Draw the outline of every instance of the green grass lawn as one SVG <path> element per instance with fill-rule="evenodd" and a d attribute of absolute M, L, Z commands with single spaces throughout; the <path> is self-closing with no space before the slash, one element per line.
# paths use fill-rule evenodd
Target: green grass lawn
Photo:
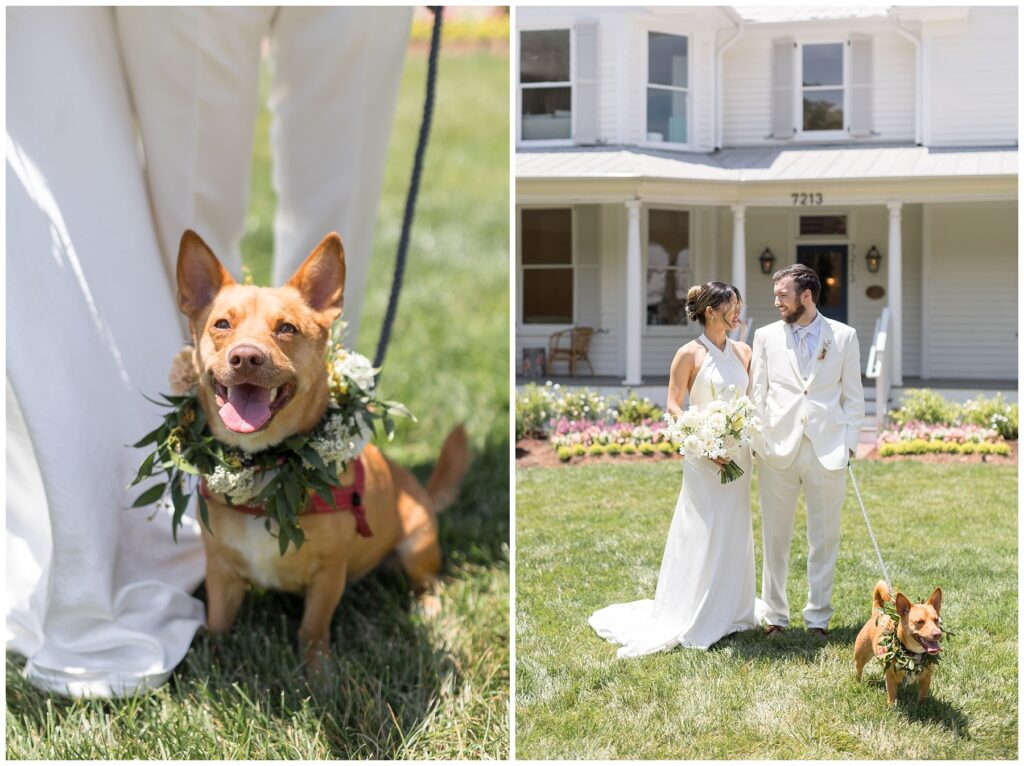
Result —
<path fill-rule="evenodd" d="M 517 758 L 755 759 L 1009 759 L 1017 757 L 1017 480 L 1015 467 L 858 462 L 854 468 L 895 585 L 918 602 L 942 585 L 944 622 L 953 632 L 926 702 L 918 706 L 914 687 L 902 687 L 896 709 L 887 710 L 881 666 L 872 661 L 861 684 L 855 682 L 852 652 L 855 636 L 870 613 L 871 593 L 881 574 L 852 487 L 844 507 L 830 641 L 822 646 L 804 632 L 800 611 L 806 597 L 806 535 L 802 503 L 796 521 L 788 587 L 793 627 L 777 644 L 752 631 L 730 637 L 706 652 L 683 649 L 636 659 L 615 660 L 615 646 L 597 637 L 585 620 L 593 611 L 608 604 L 653 597 L 666 536 L 679 488 L 680 463 L 597 465 L 517 471 L 516 580 Z M 760 582 L 760 513 L 754 492 L 754 530 L 758 578 Z"/>
<path fill-rule="evenodd" d="M 312 692 L 303 682 L 294 645 L 302 600 L 277 594 L 249 594 L 234 633 L 217 641 L 201 633 L 168 684 L 152 694 L 116 701 L 73 701 L 40 693 L 20 677 L 21 660 L 8 656 L 6 754 L 11 759 L 337 759 L 508 758 L 509 715 L 508 276 L 508 58 L 506 52 L 441 55 L 434 125 L 412 237 L 405 283 L 380 390 L 384 397 L 403 401 L 419 419 L 402 425 L 386 452 L 426 479 L 448 430 L 460 420 L 467 423 L 475 459 L 460 498 L 440 519 L 446 562 L 438 614 L 428 616 L 409 595 L 400 574 L 382 571 L 349 588 L 333 623 L 338 682 L 324 692 Z M 372 358 L 385 308 L 420 117 L 426 69 L 426 54 L 413 52 L 407 59 L 377 230 L 373 264 L 357 348 Z M 269 282 L 274 200 L 269 184 L 268 119 L 264 111 L 257 126 L 250 222 L 243 246 L 244 259 L 257 284 Z"/>

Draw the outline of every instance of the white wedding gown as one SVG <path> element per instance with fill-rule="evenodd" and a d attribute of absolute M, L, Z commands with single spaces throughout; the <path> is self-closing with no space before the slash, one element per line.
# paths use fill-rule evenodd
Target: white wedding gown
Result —
<path fill-rule="evenodd" d="M 733 482 L 722 485 L 718 465 L 706 458 L 684 460 L 684 479 L 667 538 L 655 598 L 608 606 L 594 613 L 588 620 L 599 636 L 620 645 L 617 657 L 631 657 L 669 650 L 677 646 L 706 649 L 730 633 L 755 627 L 755 579 L 750 497 L 751 456 L 746 447 L 734 459 L 745 473 Z M 721 398 L 730 384 L 740 392 L 746 392 L 749 377 L 730 340 L 722 352 L 702 334 L 700 341 L 709 350 L 691 388 L 690 407 L 701 407 L 713 399 L 712 388 Z"/>

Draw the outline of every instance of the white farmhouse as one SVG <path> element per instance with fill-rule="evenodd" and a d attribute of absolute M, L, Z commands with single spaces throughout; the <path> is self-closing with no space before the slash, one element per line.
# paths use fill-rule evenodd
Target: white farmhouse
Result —
<path fill-rule="evenodd" d="M 808 263 L 823 277 L 822 311 L 858 329 L 865 369 L 882 310 L 889 307 L 887 378 L 896 385 L 933 380 L 1008 382 L 1017 380 L 1017 242 L 1018 28 L 1016 7 L 767 8 L 719 7 L 531 7 L 518 7 L 514 41 L 517 232 L 516 349 L 521 364 L 523 349 L 546 348 L 551 333 L 578 325 L 595 328 L 589 354 L 596 375 L 634 386 L 666 376 L 676 348 L 701 332 L 683 313 L 687 286 L 718 278 L 740 287 L 754 328 L 776 320 L 769 273 L 796 261 Z"/>

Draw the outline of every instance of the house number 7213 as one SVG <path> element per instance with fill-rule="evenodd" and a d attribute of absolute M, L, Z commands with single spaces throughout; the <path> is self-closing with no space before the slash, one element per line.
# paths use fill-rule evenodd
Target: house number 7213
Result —
<path fill-rule="evenodd" d="M 822 193 L 791 193 L 794 206 L 821 206 L 823 203 L 823 197 Z"/>

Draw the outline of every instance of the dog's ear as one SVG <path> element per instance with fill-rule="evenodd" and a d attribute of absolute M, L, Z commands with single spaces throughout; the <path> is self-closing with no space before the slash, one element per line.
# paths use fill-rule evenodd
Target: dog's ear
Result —
<path fill-rule="evenodd" d="M 222 288 L 235 282 L 200 236 L 191 230 L 186 230 L 181 239 L 177 264 L 177 279 L 178 289 L 177 300 L 179 309 L 192 320 L 207 307 Z"/>
<path fill-rule="evenodd" d="M 326 236 L 307 258 L 287 284 L 298 291 L 307 305 L 319 315 L 321 324 L 327 328 L 340 315 L 343 307 L 343 298 L 346 273 L 344 250 L 340 236 L 333 232 Z"/>
<path fill-rule="evenodd" d="M 928 603 L 932 606 L 937 614 L 940 612 L 942 597 L 941 587 L 937 587 L 928 599 Z"/>
<path fill-rule="evenodd" d="M 897 593 L 895 601 L 896 611 L 901 617 L 905 617 L 909 612 L 912 606 L 912 605 L 909 599 L 901 593 Z"/>

